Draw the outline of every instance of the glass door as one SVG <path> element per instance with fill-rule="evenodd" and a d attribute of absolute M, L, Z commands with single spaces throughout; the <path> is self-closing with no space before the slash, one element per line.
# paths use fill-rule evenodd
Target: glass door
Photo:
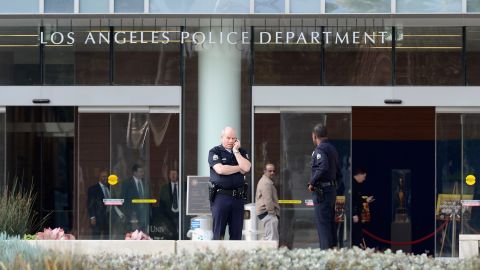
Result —
<path fill-rule="evenodd" d="M 33 188 L 37 201 L 34 205 L 38 220 L 46 219 L 43 226 L 52 228 L 61 227 L 66 233 L 70 233 L 74 230 L 73 221 L 74 151 L 75 107 L 24 107 L 7 107 L 7 144 L 6 179 L 9 184 L 16 182 L 26 189 Z M 44 228 L 33 228 L 33 233 Z"/>
<path fill-rule="evenodd" d="M 480 149 L 480 112 L 460 113 L 437 113 L 437 186 L 436 217 L 438 230 L 436 234 L 436 256 L 443 257 L 450 256 L 454 257 L 458 256 L 458 244 L 459 234 L 480 234 L 480 208 L 478 204 L 480 197 L 480 189 L 477 181 L 480 168 L 480 157 L 478 153 Z"/>
<path fill-rule="evenodd" d="M 318 247 L 318 238 L 316 230 L 315 219 L 311 194 L 307 192 L 306 185 L 310 178 L 311 171 L 310 166 L 312 152 L 315 148 L 311 136 L 312 129 L 317 123 L 322 123 L 327 126 L 330 140 L 337 149 L 339 153 L 343 177 L 343 181 L 337 191 L 337 224 L 336 229 L 339 247 L 348 246 L 350 241 L 350 223 L 344 217 L 349 215 L 350 196 L 346 196 L 350 186 L 351 126 L 351 114 L 347 111 L 336 111 L 332 112 L 324 111 L 305 112 L 301 109 L 296 111 L 292 109 L 275 112 L 263 111 L 257 108 L 254 119 L 254 179 L 255 187 L 263 173 L 264 166 L 268 163 L 273 163 L 277 169 L 274 181 L 278 191 L 281 209 L 281 214 L 279 222 L 280 246 L 287 246 L 293 248 Z"/>
<path fill-rule="evenodd" d="M 125 239 L 126 233 L 141 229 L 153 239 L 178 239 L 181 208 L 179 177 L 179 112 L 165 112 L 153 113 L 147 108 L 130 111 L 108 111 L 108 107 L 103 112 L 100 108 L 96 110 L 80 110 L 78 125 L 78 221 L 79 236 L 83 239 Z M 108 181 L 108 175 L 116 175 L 118 181 Z"/>

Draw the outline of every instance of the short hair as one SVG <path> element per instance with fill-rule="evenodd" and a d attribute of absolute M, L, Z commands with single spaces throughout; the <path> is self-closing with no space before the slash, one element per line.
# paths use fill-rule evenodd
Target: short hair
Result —
<path fill-rule="evenodd" d="M 264 169 L 265 170 L 268 168 L 266 167 L 270 165 L 274 167 L 276 166 L 273 164 L 273 163 L 269 162 L 265 164 Z"/>
<path fill-rule="evenodd" d="M 367 173 L 366 169 L 362 168 L 358 168 L 354 170 L 353 175 L 360 175 L 365 174 Z"/>
<path fill-rule="evenodd" d="M 138 164 L 134 164 L 132 167 L 132 172 L 134 173 L 138 171 L 138 169 L 142 168 L 144 167 Z"/>
<path fill-rule="evenodd" d="M 321 138 L 329 136 L 328 135 L 327 128 L 322 124 L 318 123 L 320 124 L 315 125 L 312 131 L 312 132 L 317 138 Z"/>

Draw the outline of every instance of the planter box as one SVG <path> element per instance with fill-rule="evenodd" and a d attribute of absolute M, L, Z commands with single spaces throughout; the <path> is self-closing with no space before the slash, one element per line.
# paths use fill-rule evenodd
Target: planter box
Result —
<path fill-rule="evenodd" d="M 480 235 L 476 234 L 460 234 L 459 237 L 459 258 L 462 259 L 462 258 L 475 257 L 479 255 L 479 247 Z"/>
<path fill-rule="evenodd" d="M 224 241 L 216 240 L 202 241 L 182 240 L 178 240 L 177 243 L 177 254 L 184 252 L 190 253 L 198 251 L 203 251 L 208 249 L 212 251 L 216 251 L 222 249 L 230 251 L 235 250 L 241 250 L 264 249 L 274 249 L 278 248 L 278 241 L 248 241 L 240 240 Z"/>
<path fill-rule="evenodd" d="M 142 255 L 151 254 L 156 254 L 161 253 L 166 255 L 175 253 L 175 240 L 26 240 L 27 242 L 44 248 L 69 252 L 76 254 L 89 254 L 110 253 L 118 255 L 127 254 L 138 254 Z"/>

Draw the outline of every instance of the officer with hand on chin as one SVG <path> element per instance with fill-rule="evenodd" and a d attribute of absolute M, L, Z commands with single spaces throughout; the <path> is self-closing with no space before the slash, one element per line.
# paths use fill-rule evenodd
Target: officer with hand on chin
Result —
<path fill-rule="evenodd" d="M 316 147 L 312 154 L 311 169 L 312 169 L 311 178 L 308 184 L 308 189 L 312 194 L 314 206 L 317 229 L 319 240 L 320 249 L 326 249 L 334 247 L 336 242 L 335 221 L 336 184 L 341 181 L 342 177 L 341 170 L 339 163 L 338 153 L 334 146 L 328 140 L 327 131 L 326 127 L 321 124 L 317 124 L 312 131 L 312 139 Z"/>
<path fill-rule="evenodd" d="M 211 206 L 213 222 L 213 240 L 223 240 L 227 224 L 228 224 L 230 240 L 241 240 L 242 236 L 243 222 L 244 202 L 247 190 L 244 186 L 244 175 L 250 171 L 251 165 L 248 154 L 241 148 L 240 142 L 237 138 L 235 129 L 226 126 L 222 131 L 221 136 L 221 145 L 215 147 L 210 150 L 208 160 L 210 167 L 210 180 L 213 186 L 214 194 L 211 198 Z"/>

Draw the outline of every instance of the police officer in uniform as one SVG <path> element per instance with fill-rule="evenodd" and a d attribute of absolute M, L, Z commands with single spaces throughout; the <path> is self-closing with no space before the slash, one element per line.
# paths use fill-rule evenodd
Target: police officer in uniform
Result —
<path fill-rule="evenodd" d="M 308 189 L 312 194 L 315 212 L 316 223 L 319 240 L 320 249 L 326 249 L 334 247 L 336 242 L 335 221 L 336 184 L 341 181 L 342 177 L 337 150 L 328 140 L 326 127 L 321 124 L 317 124 L 313 129 L 312 134 L 312 139 L 316 147 L 312 154 L 311 166 L 312 170 L 311 178 L 308 184 Z"/>
<path fill-rule="evenodd" d="M 214 187 L 216 194 L 211 204 L 212 215 L 213 219 L 213 240 L 223 240 L 226 227 L 228 223 L 230 240 L 241 240 L 242 236 L 244 204 L 244 196 L 248 190 L 244 190 L 244 175 L 250 171 L 251 165 L 248 155 L 245 150 L 240 148 L 240 142 L 237 138 L 235 129 L 226 126 L 222 131 L 221 138 L 221 145 L 216 146 L 209 151 L 210 179 Z"/>

